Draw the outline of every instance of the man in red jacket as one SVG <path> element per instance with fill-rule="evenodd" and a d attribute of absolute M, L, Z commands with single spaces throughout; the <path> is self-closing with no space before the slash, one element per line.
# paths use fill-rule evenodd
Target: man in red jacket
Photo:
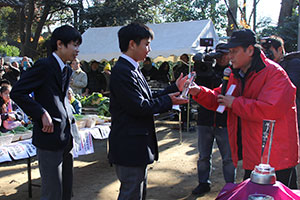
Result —
<path fill-rule="evenodd" d="M 228 87 L 234 84 L 236 87 L 232 95 L 221 95 L 221 86 L 212 90 L 205 87 L 194 84 L 190 90 L 190 93 L 195 101 L 207 108 L 215 111 L 219 105 L 225 105 L 228 111 L 227 127 L 233 162 L 237 165 L 238 160 L 243 160 L 243 168 L 245 169 L 244 180 L 250 177 L 251 172 L 261 161 L 262 137 L 263 119 L 276 120 L 273 136 L 272 150 L 270 156 L 270 165 L 275 168 L 277 179 L 292 189 L 297 189 L 297 176 L 295 167 L 299 162 L 299 148 L 295 100 L 296 96 L 296 88 L 291 82 L 286 73 L 279 65 L 267 58 L 256 44 L 255 34 L 249 29 L 234 31 L 227 46 L 230 50 L 230 57 L 233 68 L 233 72 L 229 77 Z M 263 157 L 267 156 L 265 150 Z"/>

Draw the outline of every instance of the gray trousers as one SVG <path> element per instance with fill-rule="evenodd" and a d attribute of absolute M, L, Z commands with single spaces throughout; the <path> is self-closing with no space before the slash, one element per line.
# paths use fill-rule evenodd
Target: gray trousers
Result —
<path fill-rule="evenodd" d="M 37 155 L 41 177 L 42 182 L 41 187 L 41 200 L 70 200 L 72 195 L 73 173 L 73 163 L 72 146 L 73 146 L 71 141 L 65 149 L 56 151 L 50 151 L 37 148 Z"/>
<path fill-rule="evenodd" d="M 118 198 L 118 200 L 145 200 L 146 198 L 147 177 L 147 166 L 139 167 L 128 167 L 119 165 L 115 165 L 116 172 L 117 176 L 121 183 L 120 190 Z"/>
<path fill-rule="evenodd" d="M 223 175 L 226 183 L 234 183 L 235 179 L 235 175 L 236 171 L 231 157 L 231 152 L 229 142 L 227 129 L 226 127 L 222 128 L 215 127 L 209 126 L 198 126 L 198 142 L 199 158 L 197 163 L 199 184 L 206 183 L 210 184 L 211 183 L 209 179 L 210 177 L 212 165 L 211 158 L 212 160 L 212 152 L 214 140 L 216 140 L 222 159 Z"/>

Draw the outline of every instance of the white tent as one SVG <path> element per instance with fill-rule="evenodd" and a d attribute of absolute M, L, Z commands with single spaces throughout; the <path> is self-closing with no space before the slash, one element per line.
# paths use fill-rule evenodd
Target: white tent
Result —
<path fill-rule="evenodd" d="M 151 43 L 151 47 L 152 51 L 150 52 L 149 56 L 153 58 L 160 56 L 167 57 L 171 55 L 179 56 L 184 53 L 193 54 L 204 51 L 205 47 L 200 47 L 200 38 L 214 38 L 214 46 L 218 43 L 218 38 L 211 20 L 201 20 L 199 21 L 177 22 L 173 23 L 151 24 L 147 24 L 154 32 L 154 39 Z M 78 57 L 81 60 L 90 61 L 94 59 L 99 61 L 103 59 L 110 60 L 113 58 L 118 58 L 121 54 L 118 43 L 117 33 L 122 26 L 112 27 L 89 28 L 82 36 L 83 39 L 82 44 L 79 49 L 80 51 Z"/>

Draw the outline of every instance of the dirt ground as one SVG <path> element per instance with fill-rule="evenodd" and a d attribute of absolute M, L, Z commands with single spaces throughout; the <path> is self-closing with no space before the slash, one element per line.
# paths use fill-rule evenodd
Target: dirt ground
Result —
<path fill-rule="evenodd" d="M 147 199 L 156 200 L 208 200 L 215 199 L 218 194 L 225 184 L 222 173 L 221 158 L 216 144 L 214 145 L 213 156 L 213 169 L 211 178 L 212 184 L 211 192 L 202 197 L 197 197 L 191 194 L 192 189 L 197 185 L 197 175 L 196 162 L 198 157 L 197 146 L 197 132 L 183 132 L 183 141 L 180 145 L 178 129 L 162 126 L 158 126 L 157 131 L 160 154 L 159 161 L 148 166 L 148 182 Z M 74 166 L 74 193 L 73 200 L 116 200 L 120 185 L 115 174 L 114 168 L 108 164 L 106 154 L 106 140 L 94 140 L 94 147 L 95 153 L 88 155 L 81 156 L 75 159 Z M 0 199 L 11 200 L 21 200 L 30 199 L 28 196 L 27 171 L 26 160 L 0 164 Z M 41 181 L 36 160 L 32 161 L 32 179 L 34 184 L 40 184 Z M 243 172 L 240 162 L 237 171 L 237 183 L 241 182 Z M 40 191 L 40 187 L 33 187 L 33 200 L 39 199 Z"/>

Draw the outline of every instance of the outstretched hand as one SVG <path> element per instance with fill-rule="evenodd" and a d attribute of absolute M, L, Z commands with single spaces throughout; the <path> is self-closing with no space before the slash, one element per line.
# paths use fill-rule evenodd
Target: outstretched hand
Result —
<path fill-rule="evenodd" d="M 185 104 L 188 103 L 188 99 L 180 97 L 179 94 L 180 96 L 180 92 L 178 92 L 174 93 L 168 94 L 172 101 L 172 104 L 175 105 Z"/>
<path fill-rule="evenodd" d="M 189 75 L 187 75 L 183 77 L 183 73 L 182 72 L 176 81 L 176 85 L 179 91 L 182 91 L 185 83 L 186 83 L 188 76 Z"/>

